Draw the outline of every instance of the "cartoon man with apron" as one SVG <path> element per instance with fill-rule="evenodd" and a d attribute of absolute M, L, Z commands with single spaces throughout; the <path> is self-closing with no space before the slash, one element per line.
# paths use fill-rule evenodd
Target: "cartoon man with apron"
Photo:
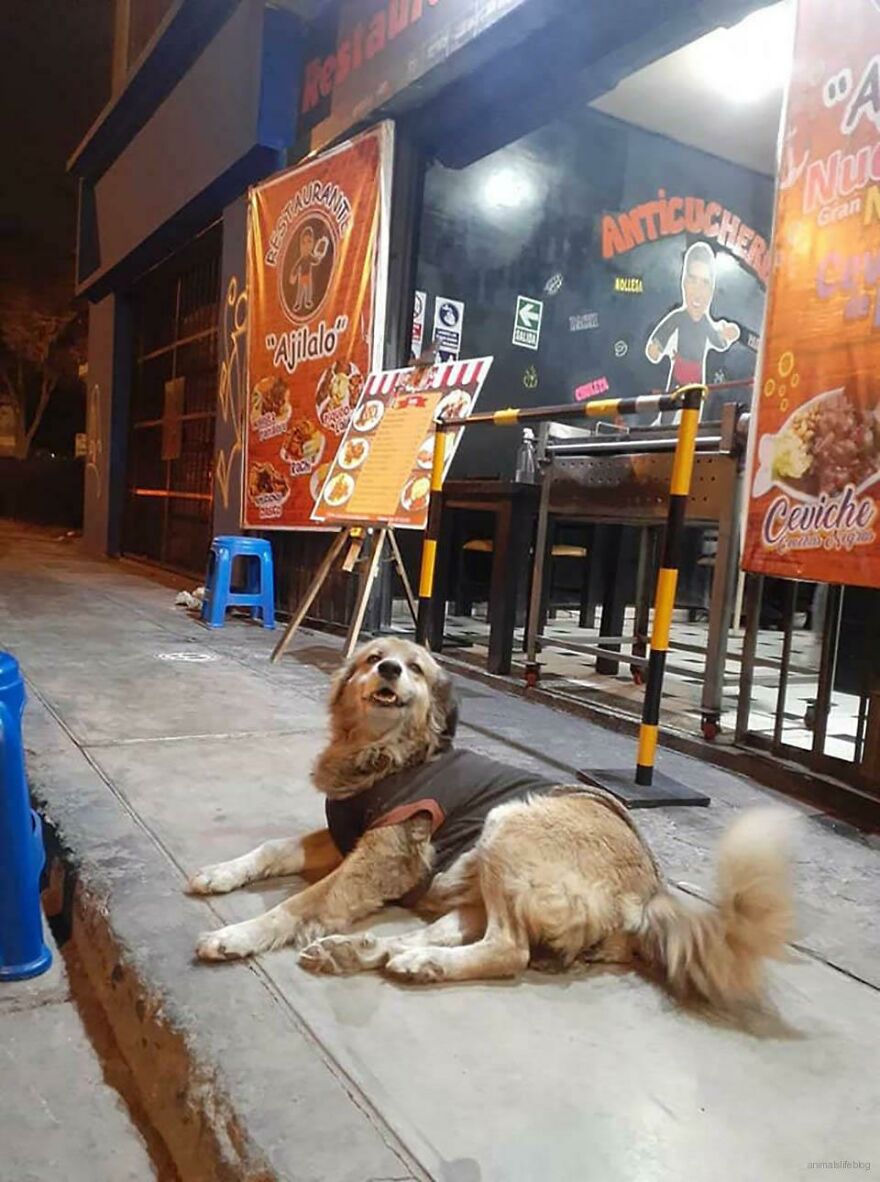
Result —
<path fill-rule="evenodd" d="M 685 253 L 681 283 L 683 302 L 664 317 L 650 334 L 646 347 L 646 357 L 657 365 L 665 355 L 671 359 L 667 390 L 691 383 L 705 384 L 706 359 L 709 349 L 725 352 L 741 336 L 738 325 L 724 320 L 712 321 L 710 309 L 715 289 L 715 257 L 710 245 L 697 241 Z"/>
<path fill-rule="evenodd" d="M 666 390 L 692 383 L 705 384 L 706 358 L 710 348 L 723 353 L 741 336 L 738 325 L 722 320 L 712 321 L 710 309 L 715 290 L 716 275 L 715 256 L 710 246 L 703 241 L 689 246 L 684 258 L 681 283 L 682 304 L 670 312 L 659 322 L 650 335 L 646 347 L 646 357 L 655 365 L 665 356 L 671 358 Z M 698 563 L 703 547 L 704 530 L 691 528 L 685 532 L 681 565 L 682 572 L 677 603 L 697 613 L 704 608 L 707 594 L 707 573 Z M 680 418 L 680 411 L 671 416 L 674 423 Z M 660 416 L 661 423 L 669 416 Z"/>

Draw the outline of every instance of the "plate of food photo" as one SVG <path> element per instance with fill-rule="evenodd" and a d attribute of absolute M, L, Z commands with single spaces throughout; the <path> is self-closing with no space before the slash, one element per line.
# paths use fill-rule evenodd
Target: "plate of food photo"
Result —
<path fill-rule="evenodd" d="M 368 432 L 374 430 L 382 420 L 385 410 L 384 403 L 378 399 L 369 399 L 355 412 L 354 425 L 355 429 L 361 432 Z"/>
<path fill-rule="evenodd" d="M 352 437 L 345 441 L 339 451 L 337 458 L 339 466 L 348 471 L 355 470 L 362 465 L 370 451 L 370 444 L 368 440 L 360 437 Z"/>
<path fill-rule="evenodd" d="M 328 420 L 347 419 L 351 408 L 358 402 L 363 384 L 363 376 L 354 362 L 346 360 L 336 360 L 325 370 L 320 379 L 316 391 L 316 407 L 319 420 L 323 423 Z"/>
<path fill-rule="evenodd" d="M 283 441 L 280 451 L 281 458 L 297 468 L 310 471 L 318 465 L 324 450 L 326 439 L 315 422 L 307 418 L 301 418 L 293 421 Z"/>
<path fill-rule="evenodd" d="M 251 425 L 256 428 L 267 415 L 276 421 L 289 419 L 292 409 L 289 400 L 289 392 L 286 384 L 274 375 L 259 380 L 253 389 L 251 397 L 250 415 Z"/>
<path fill-rule="evenodd" d="M 445 421 L 467 417 L 470 412 L 472 404 L 472 397 L 463 391 L 457 390 L 443 397 L 437 406 L 436 417 Z"/>
<path fill-rule="evenodd" d="M 427 508 L 431 490 L 430 479 L 426 476 L 420 473 L 412 475 L 405 485 L 401 497 L 401 504 L 407 512 L 419 512 Z"/>
<path fill-rule="evenodd" d="M 880 477 L 880 407 L 865 408 L 849 397 L 843 387 L 817 395 L 795 410 L 776 434 L 762 436 L 758 450 L 759 465 L 753 483 L 753 496 L 761 497 L 775 484 L 798 500 L 809 501 L 824 493 L 832 496 L 841 493 L 850 484 L 859 492 Z"/>
<path fill-rule="evenodd" d="M 284 474 L 280 472 L 269 462 L 260 462 L 251 466 L 248 477 L 248 495 L 250 500 L 259 507 L 267 507 L 271 505 L 280 505 L 286 502 L 290 495 L 290 485 Z"/>
<path fill-rule="evenodd" d="M 310 478 L 310 493 L 314 501 L 318 501 L 321 495 L 324 483 L 332 466 L 332 462 L 326 462 L 321 464 L 315 469 Z"/>
<path fill-rule="evenodd" d="M 330 479 L 324 491 L 323 498 L 326 505 L 333 508 L 341 507 L 351 498 L 355 487 L 355 479 L 346 472 L 339 472 Z"/>
<path fill-rule="evenodd" d="M 433 461 L 435 441 L 433 433 L 423 442 L 418 451 L 416 457 L 416 466 L 423 470 L 430 471 L 433 466 Z"/>

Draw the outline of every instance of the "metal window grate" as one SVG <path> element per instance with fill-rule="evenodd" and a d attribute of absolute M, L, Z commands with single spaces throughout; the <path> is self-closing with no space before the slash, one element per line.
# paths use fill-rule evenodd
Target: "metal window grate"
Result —
<path fill-rule="evenodd" d="M 880 591 L 749 576 L 736 738 L 739 743 L 792 761 L 810 770 L 845 781 L 875 797 L 880 796 Z"/>
<path fill-rule="evenodd" d="M 214 432 L 217 379 L 221 244 L 221 226 L 212 227 L 143 278 L 134 293 L 134 348 L 123 546 L 124 553 L 193 573 L 203 571 L 211 536 Z"/>

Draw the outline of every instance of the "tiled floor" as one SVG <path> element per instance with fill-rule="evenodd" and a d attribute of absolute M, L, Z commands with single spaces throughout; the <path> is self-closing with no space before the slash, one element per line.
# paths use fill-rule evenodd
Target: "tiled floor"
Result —
<path fill-rule="evenodd" d="M 560 611 L 545 631 L 559 645 L 540 654 L 542 688 L 589 699 L 637 717 L 641 712 L 644 688 L 634 682 L 627 659 L 623 659 L 615 676 L 596 673 L 596 657 L 576 651 L 567 644 L 594 645 L 599 637 L 595 629 L 579 629 L 575 612 Z M 677 612 L 671 631 L 671 645 L 664 684 L 662 715 L 665 724 L 690 733 L 700 733 L 701 703 L 708 626 L 705 622 L 689 623 L 685 612 Z M 809 701 L 816 698 L 820 652 L 818 636 L 806 630 L 794 631 L 790 670 L 783 712 L 782 742 L 807 750 L 812 747 L 813 732 L 805 723 Z M 778 693 L 782 632 L 762 630 L 758 639 L 749 728 L 757 734 L 772 736 Z M 481 665 L 485 662 L 488 633 L 484 605 L 477 604 L 473 617 L 448 617 L 446 651 Z M 854 755 L 858 708 L 858 697 L 834 691 L 824 752 L 851 762 Z M 738 701 L 743 633 L 733 633 L 725 667 L 721 723 L 723 736 L 733 736 Z M 513 677 L 524 676 L 521 628 L 516 634 Z M 633 611 L 629 609 L 623 633 L 633 633 Z"/>

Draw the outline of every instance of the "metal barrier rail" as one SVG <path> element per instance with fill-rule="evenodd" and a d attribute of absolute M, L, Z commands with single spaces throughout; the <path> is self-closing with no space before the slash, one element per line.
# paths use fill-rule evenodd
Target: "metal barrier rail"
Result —
<path fill-rule="evenodd" d="M 423 544 L 419 590 L 417 640 L 427 646 L 442 509 L 442 491 L 446 452 L 446 435 L 451 431 L 476 425 L 509 426 L 540 422 L 555 422 L 612 415 L 620 416 L 680 409 L 682 413 L 677 432 L 670 485 L 666 530 L 656 589 L 648 673 L 639 737 L 635 783 L 646 788 L 652 785 L 659 728 L 659 711 L 680 562 L 686 509 L 691 486 L 701 407 L 708 388 L 703 385 L 686 385 L 668 394 L 591 401 L 581 407 L 570 404 L 538 408 L 508 409 L 456 419 L 436 420 L 428 518 Z"/>

